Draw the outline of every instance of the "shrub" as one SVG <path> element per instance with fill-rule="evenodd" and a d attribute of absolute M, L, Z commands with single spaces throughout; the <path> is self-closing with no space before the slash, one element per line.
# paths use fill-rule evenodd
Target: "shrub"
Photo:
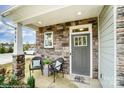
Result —
<path fill-rule="evenodd" d="M 13 52 L 13 48 L 11 47 L 9 47 L 8 52 L 8 53 L 12 53 Z"/>
<path fill-rule="evenodd" d="M 5 75 L 0 75 L 0 88 L 24 88 L 28 87 L 27 84 L 23 83 L 25 82 L 18 81 L 14 75 L 9 77 L 7 83 L 4 76 Z M 5 82 L 4 83 L 4 81 L 5 81 Z"/>
<path fill-rule="evenodd" d="M 0 75 L 0 85 L 4 83 L 5 77 L 4 75 Z"/>
<path fill-rule="evenodd" d="M 5 51 L 5 47 L 2 46 L 0 49 L 0 53 L 3 54 L 1 53 L 5 53 L 6 49 Z"/>
<path fill-rule="evenodd" d="M 0 68 L 0 73 L 1 75 L 5 75 L 6 71 L 6 68 Z"/>
<path fill-rule="evenodd" d="M 35 78 L 32 76 L 30 76 L 27 81 L 27 85 L 31 88 L 35 88 Z"/>
<path fill-rule="evenodd" d="M 23 45 L 23 51 L 25 51 L 29 49 L 30 47 L 30 45 L 27 41 L 26 44 Z"/>
<path fill-rule="evenodd" d="M 12 85 L 19 85 L 19 82 L 15 76 L 12 76 L 10 79 L 9 84 Z"/>

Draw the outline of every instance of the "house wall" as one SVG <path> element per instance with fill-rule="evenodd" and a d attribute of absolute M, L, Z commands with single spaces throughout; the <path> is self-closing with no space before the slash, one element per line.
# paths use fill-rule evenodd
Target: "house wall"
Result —
<path fill-rule="evenodd" d="M 116 29 L 117 35 L 117 87 L 124 87 L 124 6 L 117 6 L 117 31 Z"/>
<path fill-rule="evenodd" d="M 40 53 L 44 55 L 49 57 L 54 60 L 55 59 L 59 57 L 63 57 L 65 59 L 64 70 L 65 73 L 69 73 L 70 68 L 69 63 L 69 54 L 70 56 L 69 47 L 69 27 L 72 26 L 87 24 L 92 24 L 93 30 L 92 28 L 93 34 L 93 77 L 96 78 L 98 77 L 98 32 L 97 34 L 98 30 L 97 19 L 95 16 L 95 18 L 91 18 L 87 19 L 79 20 L 63 23 L 52 25 L 44 27 L 40 27 L 39 29 L 40 30 L 36 32 L 36 45 L 39 52 L 40 50 Z M 44 46 L 44 32 L 46 32 L 47 31 L 53 31 L 53 33 L 54 41 L 53 39 L 54 45 L 53 43 L 54 48 L 49 49 L 45 49 Z"/>
<path fill-rule="evenodd" d="M 100 47 L 100 80 L 102 84 L 103 87 L 114 87 L 114 61 L 115 63 L 114 58 L 114 17 L 113 6 L 104 6 L 104 7 L 101 13 L 100 12 L 99 21 L 99 31 Z"/>

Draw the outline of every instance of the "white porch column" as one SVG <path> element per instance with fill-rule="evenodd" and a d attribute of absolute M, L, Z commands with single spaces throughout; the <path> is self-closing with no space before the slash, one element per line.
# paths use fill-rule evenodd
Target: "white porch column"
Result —
<path fill-rule="evenodd" d="M 23 54 L 23 42 L 22 38 L 23 40 L 22 35 L 22 24 L 21 23 L 17 23 L 16 34 L 15 32 L 16 37 L 15 37 L 14 50 L 14 54 L 17 55 Z"/>
<path fill-rule="evenodd" d="M 23 38 L 22 33 L 22 24 L 21 23 L 17 23 L 16 31 L 14 32 L 16 32 L 15 35 L 14 52 L 13 57 L 13 72 L 15 76 L 16 76 L 18 80 L 23 79 L 25 75 L 25 56 L 23 52 L 23 42 L 22 38 L 23 40 L 22 36 Z"/>

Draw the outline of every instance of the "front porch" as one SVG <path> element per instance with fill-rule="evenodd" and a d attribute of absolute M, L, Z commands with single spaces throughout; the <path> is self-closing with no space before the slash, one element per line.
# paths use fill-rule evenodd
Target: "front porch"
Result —
<path fill-rule="evenodd" d="M 41 71 L 34 71 L 33 76 L 35 77 L 36 81 L 36 87 L 101 87 L 101 83 L 103 87 L 113 87 L 115 86 L 114 67 L 114 59 L 110 60 L 109 57 L 113 57 L 114 55 L 114 47 L 113 40 L 114 42 L 113 31 L 113 6 L 48 6 L 23 6 L 25 7 L 20 6 L 13 10 L 10 10 L 10 14 L 6 15 L 6 11 L 3 15 L 13 20 L 17 23 L 16 30 L 16 34 L 14 50 L 13 61 L 14 63 L 13 70 L 18 79 L 22 79 L 26 80 L 29 75 L 29 71 L 28 66 L 31 61 L 31 59 L 27 61 L 27 59 L 25 62 L 25 56 L 23 52 L 22 35 L 22 26 L 26 26 L 31 28 L 35 30 L 36 32 L 36 42 L 37 54 L 39 54 L 47 58 L 54 60 L 61 57 L 65 60 L 64 63 L 64 73 L 66 74 L 64 78 L 61 78 L 61 75 L 59 75 L 55 83 L 53 82 L 52 77 L 54 76 L 46 77 L 41 75 Z M 75 78 L 76 77 L 80 77 L 81 81 L 76 83 Z M 84 14 L 79 11 L 83 9 Z M 20 17 L 15 14 L 20 14 Z M 22 12 L 25 15 L 22 15 L 21 16 Z M 15 11 L 13 12 L 11 14 L 11 11 Z M 76 15 L 74 14 L 77 13 Z"/>

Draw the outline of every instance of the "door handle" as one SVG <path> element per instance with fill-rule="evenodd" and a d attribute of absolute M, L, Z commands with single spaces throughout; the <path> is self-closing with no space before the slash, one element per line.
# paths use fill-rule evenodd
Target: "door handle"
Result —
<path fill-rule="evenodd" d="M 71 56 L 71 53 L 70 54 Z"/>

